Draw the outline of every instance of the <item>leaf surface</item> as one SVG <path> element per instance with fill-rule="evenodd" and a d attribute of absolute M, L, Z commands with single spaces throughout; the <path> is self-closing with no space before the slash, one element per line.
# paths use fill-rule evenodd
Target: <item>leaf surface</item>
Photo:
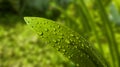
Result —
<path fill-rule="evenodd" d="M 24 18 L 27 24 L 39 35 L 42 40 L 43 41 L 47 43 L 48 43 L 48 45 L 53 47 L 61 53 L 70 60 L 76 64 L 76 67 L 107 67 L 107 66 L 104 61 L 104 60 L 93 48 L 89 43 L 88 41 L 87 41 L 81 36 L 77 33 L 73 31 L 67 27 L 61 24 L 54 22 L 54 21 L 43 18 L 35 17 L 26 17 Z"/>

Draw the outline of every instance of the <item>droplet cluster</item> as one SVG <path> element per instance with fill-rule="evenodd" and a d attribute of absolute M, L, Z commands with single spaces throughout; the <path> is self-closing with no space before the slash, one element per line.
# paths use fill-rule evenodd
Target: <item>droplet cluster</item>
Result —
<path fill-rule="evenodd" d="M 88 42 L 82 37 L 78 34 L 79 33 L 74 32 L 68 28 L 60 24 L 58 24 L 53 21 L 41 18 L 36 18 L 38 19 L 34 18 L 36 19 L 32 21 L 34 22 L 29 23 L 33 28 L 39 35 L 41 38 L 42 39 L 48 41 L 48 45 L 49 43 L 52 47 L 56 48 L 56 50 L 60 51 L 60 52 L 75 63 L 76 63 L 76 66 L 79 67 L 81 66 L 86 67 L 93 67 L 95 66 L 94 62 L 95 64 L 95 60 L 92 59 L 95 57 L 97 57 L 93 54 L 92 53 L 91 47 L 90 47 Z M 86 64 L 87 62 L 87 66 Z"/>

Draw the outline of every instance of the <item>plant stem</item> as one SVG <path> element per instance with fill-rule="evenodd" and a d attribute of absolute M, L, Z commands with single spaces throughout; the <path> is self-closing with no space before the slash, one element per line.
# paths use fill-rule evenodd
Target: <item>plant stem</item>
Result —
<path fill-rule="evenodd" d="M 112 27 L 111 23 L 107 15 L 107 12 L 106 12 L 104 7 L 101 1 L 102 0 L 96 0 L 96 4 L 98 8 L 101 18 L 103 22 L 104 27 L 105 31 L 104 29 L 105 35 L 106 36 L 108 41 L 111 54 L 114 67 L 119 67 L 120 66 L 119 62 L 120 63 L 119 53 L 118 46 L 117 42 L 116 41 L 114 33 Z M 114 63 L 117 62 L 117 64 Z"/>
<path fill-rule="evenodd" d="M 95 28 L 96 24 L 95 26 L 95 21 L 93 19 L 86 6 L 84 2 L 82 1 L 84 0 L 82 0 L 78 3 L 81 3 L 79 4 L 81 7 L 81 9 L 83 13 L 83 15 L 84 19 L 86 16 L 86 19 L 84 20 L 89 20 L 88 23 L 92 30 L 93 30 L 94 34 L 96 37 L 97 42 L 100 49 L 101 53 L 103 53 L 103 50 L 101 44 L 99 40 L 99 36 L 96 29 Z M 84 16 L 85 16 L 85 17 L 84 17 Z"/>

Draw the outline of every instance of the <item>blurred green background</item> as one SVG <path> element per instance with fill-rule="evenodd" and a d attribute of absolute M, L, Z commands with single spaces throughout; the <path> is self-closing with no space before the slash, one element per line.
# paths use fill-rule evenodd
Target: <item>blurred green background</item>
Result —
<path fill-rule="evenodd" d="M 119 67 L 120 65 L 120 15 L 120 1 L 118 0 L 0 0 L 0 67 L 75 67 L 75 65 L 61 54 L 52 48 L 47 46 L 46 45 L 45 43 L 41 41 L 39 37 L 28 27 L 23 19 L 24 15 L 25 16 L 44 17 L 61 23 L 67 26 L 73 30 L 77 32 L 89 41 L 97 50 L 103 56 L 110 67 Z"/>

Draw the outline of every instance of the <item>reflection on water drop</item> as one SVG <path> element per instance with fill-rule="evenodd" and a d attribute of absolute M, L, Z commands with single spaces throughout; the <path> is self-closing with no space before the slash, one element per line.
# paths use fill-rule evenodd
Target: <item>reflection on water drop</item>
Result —
<path fill-rule="evenodd" d="M 67 39 L 64 41 L 68 44 L 70 44 L 70 41 Z"/>
<path fill-rule="evenodd" d="M 76 39 L 79 39 L 79 37 L 76 37 Z"/>
<path fill-rule="evenodd" d="M 59 28 L 60 28 L 59 24 L 58 27 Z"/>
<path fill-rule="evenodd" d="M 77 62 L 76 66 L 79 67 L 79 64 Z"/>
<path fill-rule="evenodd" d="M 73 47 L 77 48 L 79 47 L 75 46 Z"/>
<path fill-rule="evenodd" d="M 53 31 L 56 31 L 55 27 L 54 29 L 53 27 Z"/>
<path fill-rule="evenodd" d="M 42 36 L 43 34 L 43 32 L 40 32 L 39 35 Z"/>
<path fill-rule="evenodd" d="M 73 37 L 75 35 L 71 34 L 69 35 Z"/>
<path fill-rule="evenodd" d="M 68 56 L 69 60 L 71 57 L 72 56 Z"/>
<path fill-rule="evenodd" d="M 66 52 L 65 48 L 64 50 L 63 48 L 63 52 Z"/>
<path fill-rule="evenodd" d="M 57 40 L 53 40 L 53 42 L 57 43 Z"/>
<path fill-rule="evenodd" d="M 45 32 L 48 32 L 48 29 L 46 27 Z"/>
<path fill-rule="evenodd" d="M 60 39 L 63 39 L 63 36 L 59 36 Z"/>

